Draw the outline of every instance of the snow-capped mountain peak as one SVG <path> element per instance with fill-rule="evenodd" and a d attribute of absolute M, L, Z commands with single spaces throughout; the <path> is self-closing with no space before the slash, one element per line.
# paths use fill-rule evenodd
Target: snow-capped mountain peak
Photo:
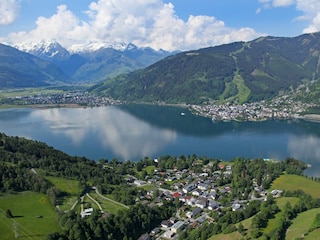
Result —
<path fill-rule="evenodd" d="M 116 50 L 123 51 L 127 48 L 128 44 L 127 44 L 123 42 L 111 42 L 93 41 L 89 41 L 91 42 L 75 44 L 69 47 L 68 50 L 73 53 L 91 52 L 104 48 L 112 48 Z"/>
<path fill-rule="evenodd" d="M 39 42 L 26 42 L 19 44 L 15 45 L 14 47 L 20 50 L 31 54 L 42 58 L 48 58 L 60 57 L 68 55 L 70 53 L 57 42 L 55 41 L 41 41 Z"/>

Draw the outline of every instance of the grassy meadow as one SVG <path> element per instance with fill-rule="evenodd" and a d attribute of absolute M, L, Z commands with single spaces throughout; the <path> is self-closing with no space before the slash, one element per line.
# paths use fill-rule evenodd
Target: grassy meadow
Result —
<path fill-rule="evenodd" d="M 317 209 L 312 209 L 305 212 L 299 214 L 294 220 L 291 225 L 288 229 L 286 235 L 286 239 L 294 239 L 298 237 L 307 237 L 304 239 L 320 239 L 320 229 L 317 229 L 309 233 L 308 232 L 309 229 L 312 224 L 315 217 L 319 212 L 320 214 L 320 208 L 315 208 Z"/>
<path fill-rule="evenodd" d="M 308 232 L 311 225 L 317 213 L 320 213 L 320 208 L 315 208 L 317 209 L 312 209 L 305 212 L 301 213 L 293 220 L 291 225 L 288 229 L 286 235 L 287 240 L 295 239 L 299 238 L 307 240 L 320 240 L 320 229 L 313 230 L 312 232 Z M 269 190 L 276 189 L 290 191 L 301 190 L 310 195 L 314 198 L 320 198 L 320 192 L 314 190 L 320 188 L 320 183 L 307 178 L 303 176 L 292 175 L 288 174 L 282 175 L 273 182 Z M 235 239 L 246 239 L 250 238 L 250 233 L 251 223 L 252 217 L 241 222 L 247 231 L 248 235 L 243 237 L 238 231 L 228 234 L 219 234 L 211 237 L 210 240 Z M 267 227 L 260 230 L 265 234 L 267 234 L 279 224 L 280 218 L 282 213 L 280 212 L 276 214 L 274 218 L 269 219 Z M 275 200 L 281 211 L 288 201 L 293 206 L 300 200 L 296 197 L 282 197 Z"/>
<path fill-rule="evenodd" d="M 62 211 L 66 211 L 71 209 L 73 205 L 79 198 L 81 192 L 79 186 L 79 181 L 77 180 L 68 179 L 50 176 L 46 176 L 45 178 L 63 192 L 67 194 L 66 195 L 63 199 L 59 199 L 59 206 Z"/>
<path fill-rule="evenodd" d="M 44 239 L 50 233 L 62 230 L 61 229 L 57 221 L 57 215 L 55 209 L 50 203 L 46 195 L 32 192 L 24 192 L 16 194 L 8 194 L 0 196 L 0 227 L 1 239 L 16 239 L 13 227 L 15 224 L 19 238 L 28 239 Z M 5 212 L 9 208 L 15 218 L 10 219 L 6 217 Z"/>
<path fill-rule="evenodd" d="M 100 204 L 104 212 L 108 212 L 112 213 L 116 215 L 117 214 L 119 210 L 126 210 L 126 208 L 121 206 L 120 205 L 107 200 L 102 198 L 95 193 L 96 192 L 91 192 L 90 195 L 91 196 Z M 92 203 L 92 207 L 98 210 L 98 208 L 95 203 Z"/>
<path fill-rule="evenodd" d="M 282 214 L 281 210 L 282 211 L 288 201 L 293 207 L 299 200 L 297 197 L 284 197 L 282 198 L 278 198 L 276 201 L 276 202 L 278 206 L 281 211 L 276 214 L 275 214 L 274 218 L 270 219 L 269 218 L 268 224 L 266 228 L 262 229 L 262 231 L 264 234 L 268 234 L 279 225 Z"/>
<path fill-rule="evenodd" d="M 81 192 L 79 186 L 79 182 L 78 180 L 68 179 L 56 177 L 50 176 L 48 176 L 44 177 L 48 180 L 59 189 L 62 191 L 67 193 L 71 195 L 75 195 L 79 196 L 79 195 Z"/>
<path fill-rule="evenodd" d="M 289 191 L 299 190 L 299 189 L 310 195 L 314 198 L 320 198 L 320 191 L 316 191 L 315 189 L 319 189 L 320 187 L 320 182 L 317 182 L 307 178 L 303 176 L 292 175 L 288 174 L 284 174 L 279 177 L 279 178 L 275 179 L 270 188 L 271 189 L 277 189 Z"/>

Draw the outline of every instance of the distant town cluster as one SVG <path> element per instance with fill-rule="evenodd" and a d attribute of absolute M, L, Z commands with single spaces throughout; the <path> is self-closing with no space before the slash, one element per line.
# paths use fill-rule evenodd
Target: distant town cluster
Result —
<path fill-rule="evenodd" d="M 190 108 L 195 114 L 210 118 L 214 121 L 261 121 L 273 119 L 288 119 L 299 118 L 300 116 L 299 114 L 304 112 L 308 108 L 313 106 L 313 104 L 304 103 L 291 100 L 288 95 L 281 96 L 283 97 L 276 98 L 269 102 L 265 101 L 256 102 L 252 103 L 245 103 L 240 105 L 231 103 L 219 105 L 209 104 L 211 105 L 191 105 Z"/>
<path fill-rule="evenodd" d="M 214 121 L 261 121 L 273 119 L 286 119 L 301 118 L 300 114 L 304 112 L 307 109 L 314 106 L 314 104 L 297 101 L 292 100 L 289 95 L 283 95 L 272 100 L 240 104 L 236 103 L 214 104 L 188 105 L 187 106 L 194 114 L 210 118 Z M 75 91 L 75 92 L 43 94 L 42 93 L 30 95 L 12 97 L 2 101 L 8 104 L 28 105 L 51 106 L 77 106 L 94 107 L 123 104 L 122 101 L 112 99 L 111 97 L 104 97 L 98 96 L 81 91 Z"/>
<path fill-rule="evenodd" d="M 90 94 L 87 92 L 77 91 L 75 92 L 62 93 L 48 94 L 42 94 L 30 95 L 15 97 L 10 99 L 14 104 L 29 105 L 65 105 L 72 104 L 82 106 L 88 106 L 95 107 L 109 105 L 119 104 L 120 102 L 107 97 L 101 97 Z"/>

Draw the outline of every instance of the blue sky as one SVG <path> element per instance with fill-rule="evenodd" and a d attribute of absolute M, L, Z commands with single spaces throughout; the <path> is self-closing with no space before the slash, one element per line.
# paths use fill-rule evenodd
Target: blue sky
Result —
<path fill-rule="evenodd" d="M 290 37 L 320 30 L 320 0 L 314 0 L 168 0 L 100 0 L 96 1 L 90 0 L 1 0 L 0 7 L 0 42 L 12 45 L 17 45 L 27 42 L 38 42 L 42 40 L 48 41 L 55 40 L 71 50 L 75 47 L 90 43 L 115 42 L 131 42 L 142 47 L 149 46 L 156 49 L 175 50 L 185 50 L 218 45 L 235 41 L 248 41 L 263 35 L 284 36 Z"/>

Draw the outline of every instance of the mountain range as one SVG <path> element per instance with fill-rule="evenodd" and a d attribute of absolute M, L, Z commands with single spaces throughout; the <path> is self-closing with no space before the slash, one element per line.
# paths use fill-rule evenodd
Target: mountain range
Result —
<path fill-rule="evenodd" d="M 41 59 L 30 54 L 22 52 L 12 47 L 6 45 L 0 44 L 0 89 L 9 88 L 37 87 L 66 84 L 72 82 L 72 79 L 66 74 L 58 67 L 52 63 L 48 61 L 41 60 Z"/>
<path fill-rule="evenodd" d="M 161 59 L 174 53 L 161 50 L 157 51 L 150 48 L 139 48 L 133 44 L 117 43 L 100 45 L 102 44 L 89 43 L 85 46 L 75 46 L 71 52 L 55 41 L 51 42 L 42 41 L 37 43 L 23 43 L 19 45 L 11 46 L 0 44 L 0 88 L 35 87 L 66 85 L 77 85 L 85 83 L 96 83 L 117 75 L 130 72 L 137 69 L 143 68 Z"/>
<path fill-rule="evenodd" d="M 215 100 L 228 101 L 236 101 L 240 103 L 257 101 L 274 97 L 281 91 L 295 89 L 302 84 L 314 82 L 320 78 L 320 33 L 312 33 L 291 38 L 287 37 L 261 37 L 249 42 L 238 42 L 191 51 L 183 52 L 170 56 L 143 69 L 109 79 L 102 84 L 97 85 L 90 90 L 101 95 L 110 95 L 117 99 L 132 101 L 161 102 L 174 103 L 203 103 Z"/>
<path fill-rule="evenodd" d="M 54 64 L 58 67 L 77 83 L 87 83 L 98 82 L 122 73 L 127 73 L 137 69 L 143 68 L 167 56 L 173 54 L 162 50 L 156 51 L 150 48 L 139 48 L 133 44 L 119 43 L 107 43 L 103 45 L 93 43 L 89 43 L 81 48 L 79 47 L 75 47 L 68 51 L 57 42 L 48 42 L 42 41 L 37 43 L 26 43 L 14 46 L 20 50 L 29 53 L 41 59 L 46 60 Z"/>
<path fill-rule="evenodd" d="M 238 42 L 184 52 L 172 53 L 160 50 L 156 51 L 150 48 L 139 48 L 132 44 L 119 43 L 112 45 L 99 46 L 92 44 L 81 51 L 77 47 L 72 51 L 66 49 L 56 42 L 44 42 L 21 45 L 15 48 L 0 44 L 0 88 L 31 87 L 66 85 L 76 85 L 84 83 L 98 83 L 89 89 L 89 91 L 102 96 L 110 96 L 116 99 L 132 101 L 179 103 L 191 103 L 198 104 L 216 101 L 244 103 L 269 99 L 284 91 L 296 89 L 302 85 L 309 84 L 307 96 L 320 96 L 320 32 L 311 34 L 306 34 L 291 38 L 266 36 L 247 42 Z"/>

